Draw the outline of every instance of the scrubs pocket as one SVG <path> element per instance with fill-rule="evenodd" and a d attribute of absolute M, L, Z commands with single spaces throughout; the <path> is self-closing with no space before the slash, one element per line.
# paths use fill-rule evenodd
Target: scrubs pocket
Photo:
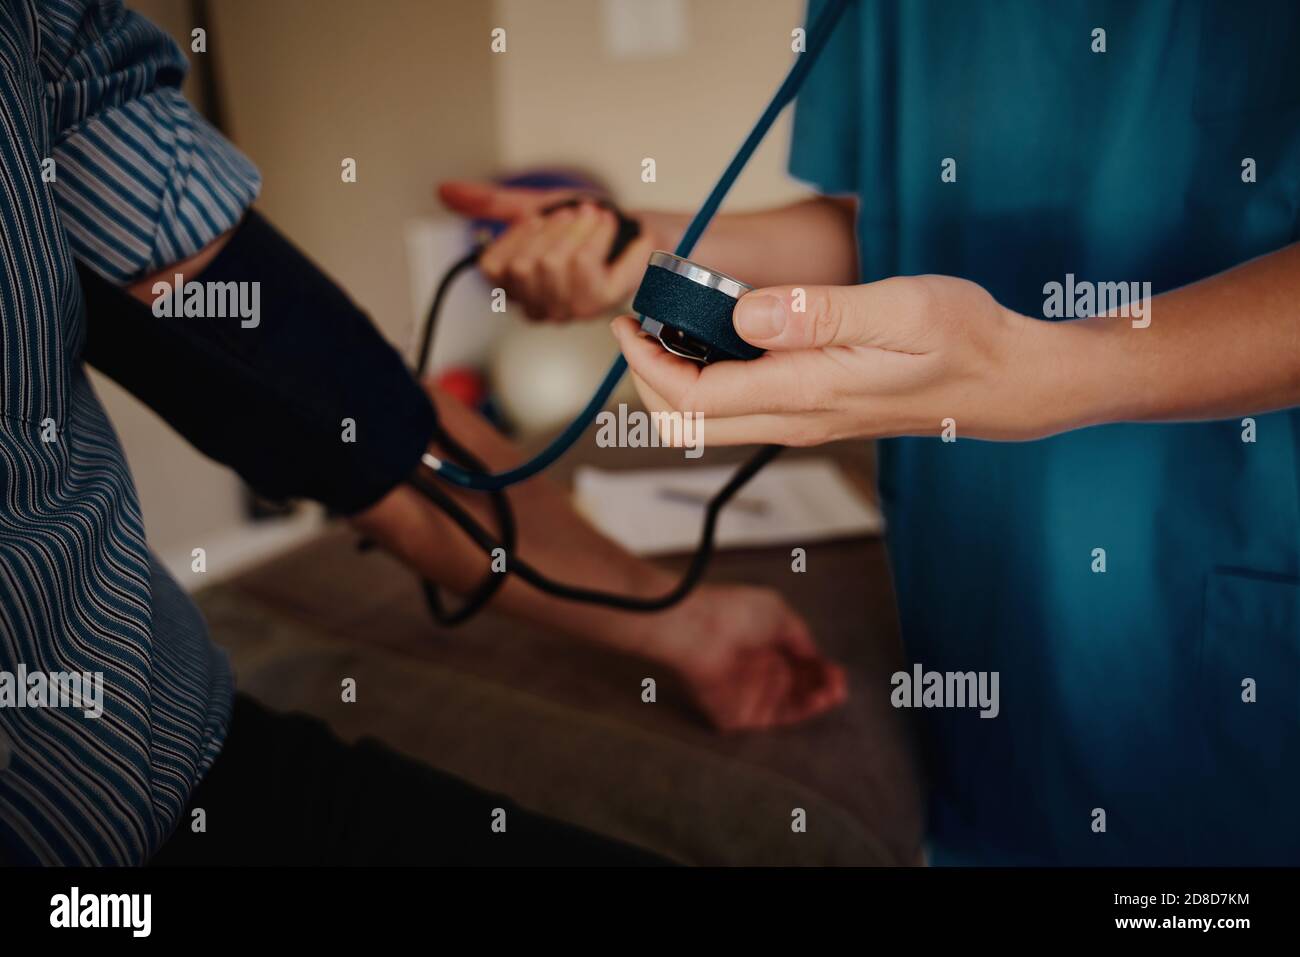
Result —
<path fill-rule="evenodd" d="M 1200 809 L 1188 840 L 1193 863 L 1300 864 L 1300 578 L 1221 568 L 1208 576 L 1199 690 L 1205 749 L 1204 784 L 1198 795 L 1186 795 Z M 1202 860 L 1198 850 L 1202 837 L 1215 860 Z"/>

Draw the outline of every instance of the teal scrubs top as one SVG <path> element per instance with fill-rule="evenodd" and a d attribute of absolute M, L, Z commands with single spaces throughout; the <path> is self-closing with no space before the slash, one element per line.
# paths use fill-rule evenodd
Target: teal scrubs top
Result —
<path fill-rule="evenodd" d="M 1300 864 L 1300 411 L 1254 415 L 1253 439 L 1242 419 L 1202 423 L 1106 425 L 1029 443 L 990 443 L 961 437 L 962 409 L 953 408 L 958 441 L 912 437 L 879 442 L 879 481 L 908 669 L 999 672 L 1000 714 L 988 720 L 975 709 L 916 709 L 930 786 L 929 849 L 935 863 L 1026 864 Z M 1149 281 L 1155 294 L 1201 279 L 1300 239 L 1300 6 L 1292 2 L 976 2 L 860 0 L 852 5 L 797 103 L 791 173 L 827 194 L 858 195 L 861 282 L 923 272 L 978 281 L 1008 308 L 1042 319 L 1046 283 Z M 943 182 L 944 160 L 955 160 L 956 182 Z M 1095 29 L 1105 29 L 1105 52 L 1093 52 Z M 1244 160 L 1254 160 L 1255 180 L 1243 182 Z M 1145 332 L 1129 327 L 1135 349 Z"/>

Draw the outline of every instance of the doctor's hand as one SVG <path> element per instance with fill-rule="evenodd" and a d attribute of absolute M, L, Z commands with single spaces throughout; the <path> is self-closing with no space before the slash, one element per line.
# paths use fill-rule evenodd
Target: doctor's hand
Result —
<path fill-rule="evenodd" d="M 777 287 L 754 290 L 742 298 L 732 318 L 737 332 L 747 341 L 769 352 L 753 361 L 725 361 L 704 367 L 666 352 L 657 342 L 641 335 L 633 317 L 621 316 L 613 326 L 644 402 L 653 411 L 691 412 L 703 416 L 703 440 L 718 445 L 761 443 L 806 446 L 845 438 L 941 435 L 949 423 L 957 436 L 1005 440 L 1032 439 L 1080 425 L 1076 395 L 1088 377 L 1076 350 L 1091 331 L 1030 319 L 1002 307 L 979 284 L 944 276 L 897 277 L 859 286 Z"/>
<path fill-rule="evenodd" d="M 606 313 L 624 302 L 639 281 L 656 239 L 645 229 L 611 265 L 605 263 L 618 229 L 616 215 L 590 202 L 544 214 L 543 209 L 578 195 L 571 190 L 539 190 L 503 187 L 470 181 L 450 181 L 439 185 L 439 197 L 448 208 L 467 217 L 497 220 L 510 224 L 505 233 L 487 247 L 478 266 L 488 281 L 505 289 L 508 298 L 518 302 L 532 320 L 553 320 L 590 317 Z"/>

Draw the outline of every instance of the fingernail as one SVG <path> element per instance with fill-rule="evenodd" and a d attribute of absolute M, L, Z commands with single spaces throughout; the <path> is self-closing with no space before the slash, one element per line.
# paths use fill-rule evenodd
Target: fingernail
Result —
<path fill-rule="evenodd" d="M 769 339 L 776 336 L 783 330 L 787 320 L 787 311 L 783 300 L 770 294 L 756 296 L 747 296 L 740 301 L 735 311 L 735 324 L 739 333 L 746 339 Z"/>

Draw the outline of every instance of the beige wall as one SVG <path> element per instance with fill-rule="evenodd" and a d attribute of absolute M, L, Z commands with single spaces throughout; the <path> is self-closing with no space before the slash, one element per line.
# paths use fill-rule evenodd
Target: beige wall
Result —
<path fill-rule="evenodd" d="M 497 164 L 497 125 L 493 112 L 493 71 L 488 41 L 491 4 L 462 0 L 215 0 L 212 5 L 217 62 L 231 136 L 263 170 L 262 210 L 307 251 L 402 345 L 409 341 L 413 314 L 402 231 L 407 219 L 437 210 L 432 188 L 442 177 L 480 175 Z M 357 161 L 357 183 L 342 183 L 339 164 L 347 156 Z"/>
<path fill-rule="evenodd" d="M 606 0 L 212 0 L 209 45 L 231 138 L 259 165 L 265 181 L 259 207 L 348 290 L 399 347 L 408 348 L 423 287 L 409 260 L 406 236 L 413 221 L 446 218 L 431 194 L 434 183 L 447 177 L 482 177 L 535 164 L 578 164 L 602 176 L 626 205 L 692 208 L 701 200 L 791 63 L 790 32 L 803 18 L 803 0 L 684 0 L 684 48 L 673 55 L 617 60 L 605 44 Z M 209 579 L 285 541 L 284 535 L 245 523 L 240 482 L 229 472 L 203 459 L 128 395 L 100 379 L 98 386 L 126 448 L 139 489 L 151 544 L 180 571 L 195 545 L 209 549 Z M 733 192 L 731 209 L 782 201 L 802 192 L 784 175 L 789 116 L 782 119 Z M 189 51 L 189 0 L 128 0 L 132 6 L 169 29 Z M 358 161 L 358 183 L 341 183 L 340 162 L 346 156 Z M 641 183 L 641 160 L 649 155 L 657 161 L 657 183 Z M 507 29 L 507 52 L 494 55 L 489 41 L 494 27 Z"/>
<path fill-rule="evenodd" d="M 605 44 L 605 0 L 496 0 L 495 24 L 507 29 L 508 51 L 499 57 L 498 102 L 502 164 L 509 168 L 552 162 L 577 162 L 601 175 L 625 205 L 693 209 L 701 202 L 793 62 L 790 31 L 803 24 L 804 0 L 685 0 L 685 50 L 671 57 L 615 59 Z M 789 111 L 777 123 L 733 190 L 728 209 L 754 207 L 803 195 L 801 189 L 784 174 L 789 132 Z M 641 162 L 646 156 L 656 159 L 657 183 L 641 183 Z"/>
<path fill-rule="evenodd" d="M 189 56 L 191 40 L 190 31 L 196 26 L 192 21 L 190 0 L 127 0 L 126 6 L 169 33 Z M 182 88 L 186 97 L 193 101 L 200 97 L 201 79 L 195 70 L 191 70 L 187 75 Z"/>

